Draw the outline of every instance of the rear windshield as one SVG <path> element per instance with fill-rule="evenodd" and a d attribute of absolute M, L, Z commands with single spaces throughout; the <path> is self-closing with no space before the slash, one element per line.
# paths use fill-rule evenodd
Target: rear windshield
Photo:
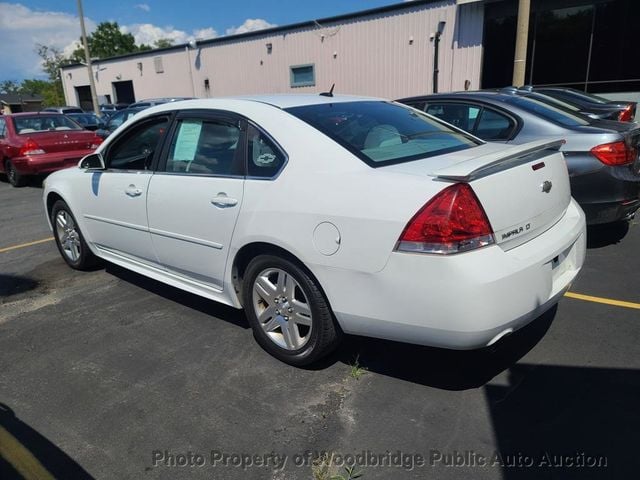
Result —
<path fill-rule="evenodd" d="M 467 149 L 479 145 L 480 142 L 469 135 L 455 130 L 448 124 L 404 106 L 382 101 L 359 101 L 355 102 L 332 103 L 289 108 L 286 111 L 306 122 L 326 135 L 353 153 L 367 164 L 374 167 L 400 163 Z"/>
<path fill-rule="evenodd" d="M 565 91 L 559 90 L 547 90 L 548 92 L 566 96 L 569 98 L 573 96 L 574 97 L 582 99 L 584 101 L 601 104 L 608 104 L 609 100 L 598 96 L 577 90 L 573 89 L 569 89 Z M 544 89 L 540 91 L 544 93 Z"/>
<path fill-rule="evenodd" d="M 589 125 L 589 121 L 585 118 L 581 116 L 552 106 L 546 103 L 534 99 L 530 97 L 509 96 L 504 98 L 505 102 L 515 105 L 527 111 L 538 115 L 554 123 L 564 126 L 571 127 L 584 126 Z"/>
<path fill-rule="evenodd" d="M 27 116 L 15 117 L 14 120 L 15 129 L 18 134 L 28 134 L 42 132 L 55 131 L 82 130 L 82 127 L 64 115 L 39 115 L 35 116 Z"/>

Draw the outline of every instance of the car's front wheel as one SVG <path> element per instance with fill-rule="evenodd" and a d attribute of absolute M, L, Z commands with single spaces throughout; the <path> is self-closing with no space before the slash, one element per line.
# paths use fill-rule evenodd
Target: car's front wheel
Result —
<path fill-rule="evenodd" d="M 7 160 L 5 166 L 5 170 L 7 178 L 10 184 L 14 187 L 21 187 L 26 185 L 26 180 L 25 176 L 20 174 L 16 169 L 12 162 L 9 160 Z"/>
<path fill-rule="evenodd" d="M 243 281 L 243 300 L 245 311 L 258 343 L 273 356 L 287 363 L 298 366 L 308 365 L 331 352 L 339 342 L 340 332 L 335 322 L 329 305 L 317 282 L 302 268 L 292 261 L 272 255 L 262 255 L 253 259 L 246 269 Z"/>
<path fill-rule="evenodd" d="M 66 263 L 71 267 L 78 270 L 86 270 L 95 266 L 98 262 L 98 260 L 88 247 L 73 215 L 67 204 L 63 200 L 59 200 L 54 203 L 51 212 L 51 222 L 53 226 L 54 235 L 57 247 Z"/>

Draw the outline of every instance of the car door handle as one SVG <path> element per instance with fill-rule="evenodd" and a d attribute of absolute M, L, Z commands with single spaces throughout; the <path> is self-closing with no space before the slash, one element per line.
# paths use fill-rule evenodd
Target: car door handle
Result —
<path fill-rule="evenodd" d="M 236 206 L 238 204 L 238 200 L 234 198 L 228 197 L 225 192 L 221 192 L 215 197 L 211 201 L 212 204 L 219 208 L 224 208 Z"/>
<path fill-rule="evenodd" d="M 141 195 L 142 194 L 142 190 L 134 185 L 132 184 L 125 189 L 125 194 L 131 197 L 136 197 Z"/>

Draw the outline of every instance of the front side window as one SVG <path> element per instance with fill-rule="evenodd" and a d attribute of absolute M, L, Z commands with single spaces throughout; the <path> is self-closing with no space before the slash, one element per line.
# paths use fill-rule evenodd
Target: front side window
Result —
<path fill-rule="evenodd" d="M 144 121 L 124 132 L 109 149 L 105 159 L 107 168 L 111 169 L 134 170 L 147 170 L 151 168 L 152 161 L 155 153 L 159 147 L 162 139 L 166 132 L 169 120 L 165 117 L 162 117 Z"/>
<path fill-rule="evenodd" d="M 376 167 L 410 161 L 471 148 L 481 143 L 469 135 L 453 130 L 450 126 L 431 117 L 396 103 L 380 101 L 357 101 L 330 103 L 289 108 L 287 112 L 301 119 L 326 135 L 344 147 L 370 166 Z"/>
<path fill-rule="evenodd" d="M 4 138 L 6 135 L 6 122 L 4 119 L 0 118 L 0 138 Z"/>
<path fill-rule="evenodd" d="M 239 144 L 240 140 L 240 130 L 238 126 L 224 121 L 196 119 L 184 119 L 179 121 L 169 149 L 169 153 L 165 168 L 167 172 L 230 176 L 243 174 L 243 160 L 240 154 Z"/>
<path fill-rule="evenodd" d="M 23 116 L 14 118 L 14 124 L 17 133 L 22 135 L 27 134 L 52 131 L 82 130 L 82 127 L 64 115 L 35 115 L 33 116 Z"/>

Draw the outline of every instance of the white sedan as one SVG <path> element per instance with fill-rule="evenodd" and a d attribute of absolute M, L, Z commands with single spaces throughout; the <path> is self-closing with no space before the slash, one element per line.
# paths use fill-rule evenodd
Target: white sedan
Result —
<path fill-rule="evenodd" d="M 571 197 L 568 176 L 559 141 L 543 141 L 517 146 L 488 144 L 422 112 L 389 101 L 344 96 L 286 95 L 249 98 L 192 100 L 146 109 L 120 127 L 95 153 L 84 158 L 77 167 L 54 173 L 45 182 L 44 203 L 61 255 L 71 267 L 82 270 L 102 259 L 187 291 L 244 310 L 259 344 L 274 356 L 295 366 L 311 363 L 335 348 L 342 332 L 455 349 L 474 349 L 491 345 L 554 306 L 583 266 L 586 239 L 584 214 Z"/>

